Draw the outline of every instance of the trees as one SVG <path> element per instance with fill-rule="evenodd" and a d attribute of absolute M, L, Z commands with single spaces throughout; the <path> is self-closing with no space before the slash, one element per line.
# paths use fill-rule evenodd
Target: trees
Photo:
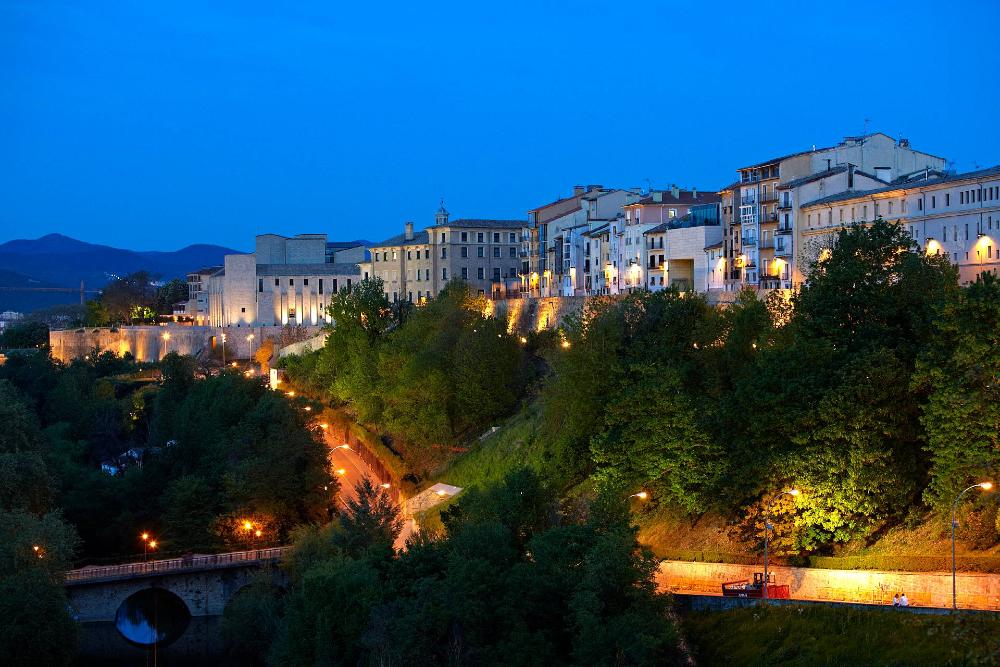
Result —
<path fill-rule="evenodd" d="M 0 334 L 0 348 L 10 348 L 14 349 L 37 348 L 48 345 L 48 326 L 42 322 L 28 321 L 27 322 L 11 324 L 5 327 Z"/>
<path fill-rule="evenodd" d="M 983 274 L 971 285 L 963 289 L 955 300 L 945 304 L 936 319 L 933 339 L 920 356 L 914 381 L 915 390 L 928 394 L 919 420 L 927 434 L 926 448 L 930 455 L 930 480 L 924 498 L 938 510 L 944 510 L 965 486 L 983 480 L 995 480 L 1000 470 L 1000 281 L 993 275 Z"/>

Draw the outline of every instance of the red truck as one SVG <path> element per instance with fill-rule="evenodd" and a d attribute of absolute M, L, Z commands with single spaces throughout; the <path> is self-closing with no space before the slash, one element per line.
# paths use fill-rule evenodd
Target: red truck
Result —
<path fill-rule="evenodd" d="M 764 576 L 762 572 L 754 573 L 753 582 L 746 580 L 728 582 L 722 583 L 722 590 L 723 596 L 749 598 L 764 598 Z M 790 599 L 790 592 L 788 584 L 780 585 L 774 584 L 774 575 L 769 572 L 767 586 L 767 599 Z"/>

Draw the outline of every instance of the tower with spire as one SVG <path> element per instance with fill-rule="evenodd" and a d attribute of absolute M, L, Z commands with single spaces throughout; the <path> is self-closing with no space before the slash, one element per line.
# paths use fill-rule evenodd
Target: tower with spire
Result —
<path fill-rule="evenodd" d="M 440 202 L 440 206 L 435 216 L 435 224 L 439 226 L 447 224 L 449 219 L 449 212 L 445 209 L 443 197 Z"/>

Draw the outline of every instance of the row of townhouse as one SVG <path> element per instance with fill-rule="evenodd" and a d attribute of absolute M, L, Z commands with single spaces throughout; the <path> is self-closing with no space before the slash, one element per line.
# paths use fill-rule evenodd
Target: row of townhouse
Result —
<path fill-rule="evenodd" d="M 304 234 L 289 238 L 271 234 L 260 235 L 253 254 L 226 256 L 224 267 L 209 267 L 189 274 L 190 299 L 187 306 L 197 322 L 217 326 L 323 324 L 330 294 L 369 275 L 381 278 L 387 299 L 419 303 L 438 294 L 450 280 L 463 280 L 478 293 L 492 298 L 612 295 L 643 289 L 705 292 L 718 300 L 744 288 L 792 290 L 800 286 L 813 262 L 842 226 L 881 217 L 902 222 L 925 251 L 944 254 L 958 266 L 963 282 L 1000 265 L 1000 179 L 1000 167 L 963 174 L 946 173 L 946 159 L 911 148 L 909 141 L 875 133 L 845 138 L 835 145 L 781 156 L 736 169 L 739 179 L 722 190 L 609 188 L 599 185 L 574 186 L 572 194 L 528 211 L 527 220 L 451 218 L 442 201 L 433 225 L 417 232 L 409 221 L 402 233 L 375 244 L 362 241 L 331 244 L 323 234 Z"/>

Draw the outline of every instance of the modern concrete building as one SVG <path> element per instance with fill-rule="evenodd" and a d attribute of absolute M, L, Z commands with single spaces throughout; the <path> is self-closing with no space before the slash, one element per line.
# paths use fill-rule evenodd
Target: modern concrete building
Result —
<path fill-rule="evenodd" d="M 205 325 L 209 320 L 208 285 L 210 277 L 220 271 L 223 266 L 208 266 L 186 274 L 189 293 L 189 297 L 184 306 L 183 315 L 188 318 L 196 325 Z"/>
<path fill-rule="evenodd" d="M 325 234 L 303 234 L 288 238 L 274 234 L 257 235 L 254 253 L 227 255 L 224 259 L 224 266 L 210 275 L 207 282 L 208 325 L 219 327 L 245 327 L 291 325 L 321 325 L 327 322 L 326 310 L 331 295 L 359 280 L 358 263 L 328 263 L 327 239 Z"/>
<path fill-rule="evenodd" d="M 865 190 L 888 185 L 896 179 L 904 179 L 924 170 L 942 170 L 946 166 L 943 158 L 912 149 L 908 140 L 892 138 L 880 132 L 847 138 L 834 146 L 798 152 L 738 168 L 739 180 L 721 191 L 723 224 L 724 290 L 737 291 L 747 285 L 763 289 L 793 289 L 803 280 L 803 265 L 799 255 L 801 219 L 800 205 L 816 196 L 828 196 L 852 190 Z"/>
<path fill-rule="evenodd" d="M 982 272 L 997 273 L 1000 266 L 1000 166 L 959 174 L 948 174 L 928 170 L 908 177 L 894 184 L 863 190 L 852 190 L 804 201 L 800 208 L 804 223 L 800 230 L 806 262 L 815 260 L 821 250 L 833 243 L 839 230 L 852 223 L 869 222 L 879 217 L 902 224 L 923 252 L 945 256 L 958 267 L 961 282 L 971 282 Z"/>
<path fill-rule="evenodd" d="M 519 220 L 465 219 L 451 220 L 442 203 L 433 225 L 422 231 L 415 231 L 412 222 L 407 222 L 402 233 L 374 245 L 371 249 L 371 263 L 362 265 L 361 270 L 382 279 L 387 298 L 393 301 L 405 300 L 416 303 L 436 295 L 449 281 L 457 279 L 465 281 L 478 293 L 501 299 L 520 291 L 520 233 L 524 223 Z"/>
<path fill-rule="evenodd" d="M 672 184 L 669 190 L 652 190 L 648 195 L 627 203 L 624 207 L 624 219 L 617 245 L 617 254 L 611 257 L 610 291 L 631 291 L 642 288 L 660 288 L 671 283 L 664 275 L 650 275 L 650 250 L 666 250 L 668 229 L 681 229 L 672 223 L 688 216 L 694 208 L 699 211 L 695 219 L 688 217 L 687 224 L 698 223 L 698 227 L 709 223 L 718 226 L 718 203 L 721 197 L 715 192 L 700 192 L 696 189 L 683 190 Z M 665 253 L 652 253 L 653 260 L 666 258 Z M 693 275 L 688 276 L 690 290 L 695 286 Z M 654 229 L 661 230 L 651 238 L 646 234 Z M 665 266 L 661 263 L 651 272 L 654 274 Z M 664 244 L 655 249 L 650 247 L 651 243 Z M 704 245 L 698 248 L 700 255 Z M 679 273 L 674 279 L 681 280 Z"/>
<path fill-rule="evenodd" d="M 718 202 L 692 205 L 685 215 L 670 219 L 647 230 L 644 234 L 642 259 L 641 263 L 630 265 L 627 270 L 626 284 L 657 291 L 670 287 L 683 291 L 707 292 L 715 285 L 721 285 L 722 273 L 718 261 L 721 257 L 722 235 Z"/>

